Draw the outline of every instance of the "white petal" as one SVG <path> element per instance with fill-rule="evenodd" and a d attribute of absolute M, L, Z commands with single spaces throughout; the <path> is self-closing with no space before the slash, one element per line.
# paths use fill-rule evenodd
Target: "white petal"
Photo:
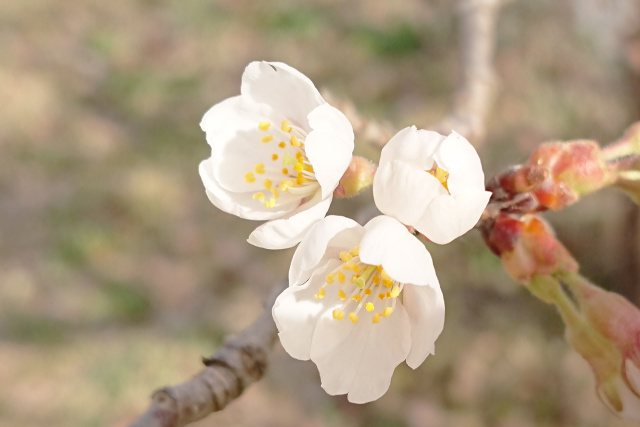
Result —
<path fill-rule="evenodd" d="M 352 127 L 347 118 L 338 110 L 328 104 L 323 104 L 314 109 L 308 116 L 310 126 L 312 130 L 306 138 L 305 143 L 306 154 L 314 169 L 315 176 L 322 189 L 323 197 L 326 197 L 334 191 L 351 161 L 354 145 L 354 135 Z"/>
<path fill-rule="evenodd" d="M 415 126 L 411 126 L 399 131 L 385 146 L 381 151 L 380 166 L 385 164 L 394 160 L 399 160 L 412 166 L 413 168 L 421 170 L 429 170 L 433 164 L 433 154 L 445 137 L 436 132 L 425 130 L 418 130 Z"/>
<path fill-rule="evenodd" d="M 386 216 L 379 216 L 374 218 L 365 225 L 365 233 L 360 244 L 360 258 L 362 262 L 372 265 L 382 265 L 391 278 L 399 282 L 417 285 L 439 286 L 430 254 L 421 242 L 410 233 L 406 227 L 393 218 Z"/>
<path fill-rule="evenodd" d="M 432 241 L 439 244 L 446 244 L 465 233 L 475 226 L 483 211 L 489 199 L 491 193 L 483 191 L 471 191 L 464 192 L 455 197 L 447 195 L 437 197 L 433 199 L 427 208 L 419 222 L 413 224 L 415 228 Z"/>
<path fill-rule="evenodd" d="M 414 226 L 424 220 L 424 216 L 429 204 L 433 198 L 449 194 L 435 177 L 424 171 L 399 160 L 395 160 L 388 163 L 381 164 L 374 177 L 373 192 L 375 204 L 382 213 L 392 216 L 405 224 Z"/>
<path fill-rule="evenodd" d="M 616 378 L 616 390 L 618 391 L 620 400 L 622 405 L 622 410 L 618 411 L 616 407 L 609 401 L 607 394 L 603 392 L 601 387 L 598 387 L 597 391 L 601 401 L 614 413 L 621 417 L 635 421 L 640 421 L 640 398 L 629 389 L 622 378 Z"/>
<path fill-rule="evenodd" d="M 431 287 L 406 285 L 404 289 L 403 303 L 408 314 L 411 325 L 411 334 L 412 342 L 411 349 L 407 357 L 406 361 L 409 366 L 414 369 L 421 365 L 429 354 L 435 354 L 435 341 L 443 330 L 445 315 L 444 299 L 439 285 Z"/>
<path fill-rule="evenodd" d="M 308 131 L 307 116 L 315 107 L 325 102 L 320 94 L 311 81 L 305 75 L 284 63 L 252 62 L 246 68 L 242 78 L 241 93 L 258 103 L 264 103 L 269 105 L 292 122 Z"/>
<path fill-rule="evenodd" d="M 640 369 L 636 366 L 632 360 L 628 359 L 624 363 L 625 369 L 625 373 L 626 377 L 630 384 L 633 390 L 636 394 L 640 394 Z"/>
<path fill-rule="evenodd" d="M 348 393 L 348 400 L 353 403 L 365 403 L 379 398 L 388 390 L 393 372 L 396 366 L 406 358 L 410 347 L 410 329 L 408 317 L 403 307 L 399 303 L 391 316 L 383 319 L 377 324 L 372 324 L 369 317 L 362 316 L 361 320 L 355 325 L 346 319 L 339 321 L 332 318 L 330 310 L 321 315 L 313 335 L 310 357 L 318 367 L 323 387 L 327 393 L 334 395 Z"/>
<path fill-rule="evenodd" d="M 291 247 L 299 243 L 306 233 L 314 224 L 325 216 L 331 204 L 332 197 L 322 200 L 319 191 L 313 198 L 296 209 L 280 218 L 274 219 L 256 228 L 249 236 L 248 241 L 252 245 L 268 249 L 283 249 Z"/>
<path fill-rule="evenodd" d="M 330 258 L 338 259 L 339 252 L 349 249 L 358 244 L 364 231 L 363 227 L 356 222 L 348 218 L 340 216 L 327 216 L 312 227 L 301 241 L 293 256 L 289 273 L 289 285 L 294 286 L 306 281 L 317 266 Z"/>
<path fill-rule="evenodd" d="M 273 317 L 279 332 L 279 338 L 284 349 L 293 357 L 300 360 L 308 360 L 310 356 L 311 340 L 320 314 L 326 310 L 326 303 L 333 303 L 329 295 L 326 299 L 318 300 L 313 297 L 323 283 L 326 272 L 338 266 L 341 263 L 337 260 L 327 264 L 324 268 L 316 271 L 311 279 L 303 285 L 289 287 L 282 292 L 276 300 L 272 311 Z"/>
<path fill-rule="evenodd" d="M 206 159 L 199 164 L 199 172 L 207 193 L 208 197 L 213 204 L 224 212 L 230 213 L 239 217 L 252 220 L 267 220 L 277 218 L 290 212 L 296 205 L 290 206 L 267 208 L 263 204 L 251 198 L 251 193 L 236 193 L 228 191 L 221 187 L 214 177 L 213 168 L 211 159 Z"/>
<path fill-rule="evenodd" d="M 450 174 L 447 183 L 450 192 L 454 196 L 458 191 L 465 190 L 484 190 L 484 174 L 482 168 L 480 159 L 474 147 L 463 137 L 455 132 L 452 132 L 440 145 L 434 156 L 439 167 L 445 170 Z"/>

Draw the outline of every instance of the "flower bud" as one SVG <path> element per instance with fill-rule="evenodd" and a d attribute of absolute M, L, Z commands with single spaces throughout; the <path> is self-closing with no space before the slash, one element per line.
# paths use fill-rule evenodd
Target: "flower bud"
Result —
<path fill-rule="evenodd" d="M 353 156 L 350 164 L 341 179 L 340 179 L 338 187 L 334 190 L 334 197 L 341 198 L 348 198 L 356 195 L 368 187 L 372 184 L 374 175 L 376 170 L 376 166 L 365 158 L 357 156 Z"/>
<path fill-rule="evenodd" d="M 563 209 L 578 200 L 580 196 L 593 192 L 612 183 L 615 175 L 606 161 L 601 149 L 595 141 L 578 140 L 567 142 L 554 142 L 541 145 L 528 160 L 528 165 L 536 165 L 546 168 L 549 172 L 546 178 L 533 192 L 543 206 L 553 210 Z"/>
<path fill-rule="evenodd" d="M 501 213 L 496 219 L 493 228 L 484 236 L 490 248 L 501 257 L 504 267 L 508 274 L 518 282 L 528 284 L 535 275 L 549 275 L 559 272 L 574 272 L 578 270 L 578 264 L 562 244 L 556 239 L 553 231 L 547 223 L 535 215 L 528 215 L 518 218 Z"/>

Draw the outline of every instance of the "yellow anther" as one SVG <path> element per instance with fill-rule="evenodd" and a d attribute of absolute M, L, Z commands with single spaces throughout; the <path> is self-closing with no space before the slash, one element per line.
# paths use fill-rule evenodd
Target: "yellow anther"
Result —
<path fill-rule="evenodd" d="M 301 147 L 302 145 L 302 144 L 295 135 L 292 135 L 290 141 L 291 145 L 297 147 Z"/>
<path fill-rule="evenodd" d="M 302 163 L 297 163 L 296 165 L 295 163 L 294 169 L 298 172 L 302 172 L 304 169 L 304 164 Z"/>
<path fill-rule="evenodd" d="M 388 307 L 384 309 L 382 313 L 381 313 L 383 317 L 388 317 L 393 312 L 393 308 L 389 307 Z"/>
<path fill-rule="evenodd" d="M 388 279 L 384 279 L 382 282 L 382 284 L 386 287 L 390 289 L 392 287 L 393 281 L 392 281 Z"/>
<path fill-rule="evenodd" d="M 328 284 L 333 284 L 333 283 L 335 279 L 335 273 L 330 273 L 330 274 L 326 276 L 325 281 Z"/>
<path fill-rule="evenodd" d="M 387 292 L 386 295 L 387 298 L 391 298 L 390 293 L 391 292 Z"/>
<path fill-rule="evenodd" d="M 340 252 L 339 256 L 342 261 L 346 263 L 346 262 L 350 261 L 353 257 L 349 252 L 343 251 L 344 252 Z"/>
<path fill-rule="evenodd" d="M 263 163 L 259 163 L 254 166 L 254 169 L 257 174 L 264 174 L 265 172 L 265 166 Z"/>
<path fill-rule="evenodd" d="M 383 268 L 380 272 L 382 279 L 387 280 L 392 280 L 390 276 L 388 276 L 388 275 L 384 269 Z"/>
<path fill-rule="evenodd" d="M 244 178 L 245 182 L 249 183 L 253 183 L 257 180 L 256 179 L 255 175 L 251 172 L 247 172 L 244 176 Z"/>
<path fill-rule="evenodd" d="M 366 288 L 364 292 L 365 294 L 366 295 L 371 295 L 372 292 L 371 289 L 367 288 L 367 290 Z"/>
<path fill-rule="evenodd" d="M 267 143 L 273 140 L 273 136 L 271 135 L 266 135 L 262 137 L 261 137 L 260 141 L 263 143 Z"/>
<path fill-rule="evenodd" d="M 379 314 L 377 314 L 372 317 L 372 323 L 376 324 L 380 322 L 381 315 Z"/>
<path fill-rule="evenodd" d="M 369 312 L 370 312 L 374 310 L 374 306 L 371 302 L 365 304 L 365 309 Z"/>
<path fill-rule="evenodd" d="M 279 156 L 276 154 L 272 154 L 271 159 L 273 160 L 271 161 L 275 161 L 278 160 Z"/>
<path fill-rule="evenodd" d="M 358 294 L 357 294 L 352 297 L 352 300 L 359 302 L 363 301 L 362 300 L 361 296 Z"/>
<path fill-rule="evenodd" d="M 315 172 L 313 168 L 310 164 L 304 164 L 304 170 L 310 172 L 310 173 L 314 173 Z"/>
<path fill-rule="evenodd" d="M 355 273 L 359 273 L 361 271 L 361 267 L 358 264 L 352 263 L 353 266 L 352 269 Z"/>
<path fill-rule="evenodd" d="M 377 276 L 374 276 L 372 280 L 375 285 L 378 285 L 380 282 L 380 277 L 376 275 Z"/>
<path fill-rule="evenodd" d="M 295 156 L 295 157 L 298 161 L 302 161 L 304 156 L 303 157 L 303 153 L 300 151 L 298 151 Z"/>
<path fill-rule="evenodd" d="M 342 320 L 344 317 L 345 313 L 342 311 L 338 309 L 334 309 L 333 312 L 333 318 L 337 320 Z"/>
<path fill-rule="evenodd" d="M 305 178 L 301 172 L 298 172 L 297 174 L 296 181 L 299 185 L 303 184 L 309 181 L 309 180 Z"/>
<path fill-rule="evenodd" d="M 272 186 L 272 181 L 269 179 L 265 179 L 263 183 L 265 189 L 270 190 Z"/>
<path fill-rule="evenodd" d="M 281 124 L 281 130 L 285 132 L 291 132 L 292 130 L 291 126 L 290 125 L 290 121 L 288 120 L 283 120 Z"/>
<path fill-rule="evenodd" d="M 275 206 L 275 202 L 276 202 L 275 198 L 271 198 L 269 201 L 265 201 L 264 205 L 268 208 L 273 208 Z"/>
<path fill-rule="evenodd" d="M 287 168 L 283 168 L 282 171 L 283 175 L 287 175 L 289 174 L 289 170 Z"/>
<path fill-rule="evenodd" d="M 358 323 L 359 319 L 357 315 L 354 313 L 350 313 L 348 317 L 354 324 Z"/>
<path fill-rule="evenodd" d="M 344 291 L 343 290 L 339 290 L 338 293 L 338 295 L 341 300 L 345 300 L 346 299 L 346 295 Z"/>
<path fill-rule="evenodd" d="M 262 121 L 264 122 L 260 122 L 258 126 L 259 130 L 263 131 L 267 131 L 270 127 L 271 123 L 268 121 Z"/>
<path fill-rule="evenodd" d="M 430 174 L 436 178 L 447 191 L 448 191 L 448 186 L 447 181 L 449 174 L 448 172 L 443 169 L 441 169 L 434 161 L 434 163 L 431 169 L 427 171 Z"/>
<path fill-rule="evenodd" d="M 325 294 L 325 289 L 322 287 L 321 287 L 318 292 L 318 293 L 314 295 L 315 300 L 316 299 L 320 299 L 324 298 Z"/>
<path fill-rule="evenodd" d="M 284 155 L 283 162 L 283 166 L 291 166 L 296 165 L 297 161 L 297 160 L 288 153 L 285 153 Z"/>
<path fill-rule="evenodd" d="M 338 284 L 339 282 L 342 286 L 344 283 L 344 279 L 345 281 L 346 277 L 342 271 L 338 271 L 336 274 L 338 275 Z"/>
<path fill-rule="evenodd" d="M 281 141 L 278 145 L 278 147 L 284 149 L 286 147 L 286 143 Z"/>
<path fill-rule="evenodd" d="M 348 252 L 353 256 L 359 256 L 359 246 L 355 246 Z"/>
<path fill-rule="evenodd" d="M 289 180 L 286 180 L 279 183 L 279 187 L 281 191 L 285 192 L 291 186 L 295 184 L 293 182 Z"/>
<path fill-rule="evenodd" d="M 263 193 L 259 192 L 255 193 L 252 196 L 253 199 L 256 199 L 262 201 L 263 203 L 265 199 L 265 195 Z"/>
<path fill-rule="evenodd" d="M 401 289 L 400 288 L 396 286 L 397 287 L 393 287 L 392 291 L 390 293 L 391 298 L 397 298 L 401 291 Z"/>
<path fill-rule="evenodd" d="M 385 297 L 385 293 L 379 293 L 378 296 L 382 301 Z"/>
<path fill-rule="evenodd" d="M 275 187 L 271 187 L 270 190 L 272 194 L 275 199 L 278 199 L 280 194 L 279 193 L 278 189 Z"/>

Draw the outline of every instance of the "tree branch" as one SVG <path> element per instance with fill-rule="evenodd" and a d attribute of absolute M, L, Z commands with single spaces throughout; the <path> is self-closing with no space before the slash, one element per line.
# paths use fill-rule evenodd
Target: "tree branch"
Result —
<path fill-rule="evenodd" d="M 497 16 L 502 0 L 459 0 L 458 5 L 460 36 L 462 75 L 461 85 L 454 95 L 454 105 L 450 114 L 433 128 L 441 133 L 448 134 L 452 129 L 469 139 L 477 148 L 484 140 L 486 129 L 486 119 L 493 100 L 496 84 L 493 66 L 493 60 L 495 48 Z"/>
<path fill-rule="evenodd" d="M 275 287 L 265 303 L 265 310 L 250 326 L 238 335 L 227 339 L 221 348 L 214 355 L 203 359 L 205 368 L 189 380 L 181 384 L 161 388 L 153 393 L 149 409 L 129 426 L 131 427 L 180 427 L 196 421 L 224 408 L 237 397 L 250 385 L 261 378 L 265 372 L 268 364 L 268 354 L 277 336 L 277 330 L 271 314 L 271 309 L 277 296 L 286 286 L 284 282 Z"/>

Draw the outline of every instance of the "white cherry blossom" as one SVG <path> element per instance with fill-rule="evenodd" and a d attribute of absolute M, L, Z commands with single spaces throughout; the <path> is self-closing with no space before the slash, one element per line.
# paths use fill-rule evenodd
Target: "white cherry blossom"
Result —
<path fill-rule="evenodd" d="M 373 185 L 373 192 L 376 205 L 381 212 L 394 217 L 404 224 L 412 226 L 434 243 L 445 244 L 465 233 L 476 224 L 488 202 L 492 193 L 485 191 L 483 170 L 477 153 L 471 144 L 462 136 L 454 132 L 446 137 L 436 132 L 409 127 L 402 130 L 391 139 L 382 150 L 379 168 L 376 173 Z"/>
<path fill-rule="evenodd" d="M 273 313 L 283 347 L 292 357 L 302 360 L 311 360 L 317 365 L 324 390 L 331 395 L 346 394 L 352 403 L 365 403 L 379 398 L 388 390 L 395 367 L 404 360 L 414 370 L 434 351 L 434 344 L 444 325 L 444 301 L 430 255 L 424 246 L 400 223 L 391 217 L 377 216 L 363 227 L 350 219 L 337 216 L 328 216 L 314 226 L 300 243 L 293 257 L 289 275 L 290 286 L 276 300 Z"/>
<path fill-rule="evenodd" d="M 314 223 L 325 216 L 339 181 L 351 161 L 354 144 L 353 127 L 342 113 L 325 102 L 311 81 L 297 70 L 283 63 L 271 62 L 251 62 L 242 76 L 241 95 L 229 98 L 213 106 L 204 116 L 200 124 L 211 147 L 211 157 L 200 163 L 199 171 L 208 196 L 212 203 L 222 210 L 242 218 L 267 222 L 255 229 L 247 241 L 257 246 L 272 249 L 279 249 L 294 246 Z"/>

